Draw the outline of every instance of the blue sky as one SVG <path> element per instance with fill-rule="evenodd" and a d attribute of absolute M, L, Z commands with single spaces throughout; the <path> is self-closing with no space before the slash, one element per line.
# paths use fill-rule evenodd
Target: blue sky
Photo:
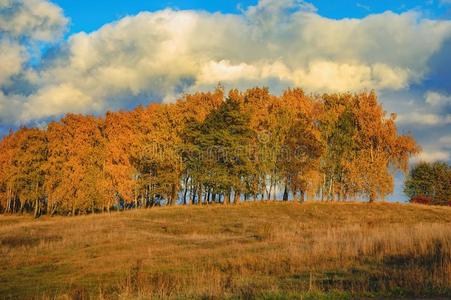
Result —
<path fill-rule="evenodd" d="M 451 161 L 451 0 L 410 1 L 384 0 L 335 1 L 327 0 L 178 1 L 112 0 L 5 0 L 0 2 L 0 112 L 0 134 L 21 126 L 42 126 L 66 113 L 102 114 L 109 110 L 127 109 L 152 102 L 171 102 L 185 92 L 212 89 L 219 81 L 227 88 L 246 88 L 254 86 L 268 86 L 276 95 L 288 87 L 299 86 L 312 93 L 376 90 L 386 111 L 397 113 L 399 132 L 412 133 L 424 149 L 416 160 Z M 395 192 L 389 199 L 405 200 L 401 190 L 403 177 L 398 175 Z"/>
<path fill-rule="evenodd" d="M 205 10 L 211 12 L 238 13 L 241 8 L 245 8 L 258 2 L 257 0 L 235 1 L 221 1 L 217 0 L 203 1 L 181 1 L 125 0 L 99 0 L 95 1 L 87 0 L 54 0 L 53 2 L 57 4 L 64 9 L 65 14 L 71 18 L 71 24 L 69 33 L 73 33 L 81 31 L 92 31 L 97 29 L 104 24 L 117 20 L 128 15 L 133 15 L 143 11 L 155 11 L 170 7 L 176 9 L 187 10 Z M 317 8 L 320 15 L 332 18 L 361 18 L 369 14 L 375 14 L 384 12 L 388 10 L 399 13 L 411 10 L 420 10 L 433 18 L 450 18 L 450 6 L 438 0 L 432 1 L 411 0 L 407 1 L 391 0 L 362 0 L 358 1 L 350 0 L 333 1 L 329 0 L 321 0 L 319 1 L 309 1 Z"/>

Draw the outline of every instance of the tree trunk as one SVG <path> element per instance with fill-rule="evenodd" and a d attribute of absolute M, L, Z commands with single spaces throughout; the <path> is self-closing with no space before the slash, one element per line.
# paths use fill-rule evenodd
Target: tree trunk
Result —
<path fill-rule="evenodd" d="M 371 191 L 369 198 L 369 203 L 373 203 L 375 201 L 376 195 L 374 191 Z"/>
<path fill-rule="evenodd" d="M 331 179 L 328 193 L 328 197 L 330 201 L 334 200 L 332 199 L 333 197 L 332 193 L 333 187 L 333 179 Z"/>
<path fill-rule="evenodd" d="M 287 184 L 285 184 L 283 196 L 283 201 L 288 201 L 288 189 Z"/>
<path fill-rule="evenodd" d="M 185 180 L 184 188 L 183 203 L 185 205 L 187 204 L 187 200 L 188 186 L 189 177 L 187 176 Z"/>
<path fill-rule="evenodd" d="M 138 194 L 136 190 L 135 192 L 134 201 L 135 205 L 135 209 L 139 208 L 138 207 Z"/>
<path fill-rule="evenodd" d="M 230 193 L 226 192 L 224 194 L 224 204 L 227 205 L 230 203 L 229 194 Z"/>
<path fill-rule="evenodd" d="M 39 198 L 37 198 L 35 203 L 34 218 L 38 218 L 40 214 L 40 203 Z"/>
<path fill-rule="evenodd" d="M 209 192 L 207 188 L 205 188 L 204 197 L 204 204 L 208 204 Z"/>
<path fill-rule="evenodd" d="M 269 189 L 268 193 L 268 197 L 267 200 L 269 201 L 271 200 L 271 196 L 273 187 L 272 177 L 271 176 Z"/>
<path fill-rule="evenodd" d="M 202 186 L 203 185 L 199 184 L 198 193 L 198 201 L 197 203 L 198 205 L 202 205 Z"/>
<path fill-rule="evenodd" d="M 191 200 L 191 204 L 193 205 L 195 204 L 195 200 L 197 191 L 195 187 L 192 187 L 191 192 L 191 196 L 190 194 Z"/>
<path fill-rule="evenodd" d="M 306 191 L 302 190 L 300 192 L 300 202 L 303 203 L 305 199 L 305 192 Z"/>
<path fill-rule="evenodd" d="M 241 192 L 239 190 L 235 190 L 234 195 L 234 204 L 236 205 L 240 204 L 240 196 Z"/>

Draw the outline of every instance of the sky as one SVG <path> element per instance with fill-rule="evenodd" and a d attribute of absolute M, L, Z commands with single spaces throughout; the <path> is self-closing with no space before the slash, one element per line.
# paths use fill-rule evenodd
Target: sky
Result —
<path fill-rule="evenodd" d="M 183 93 L 211 89 L 220 82 L 227 88 L 235 87 L 243 89 L 254 86 L 267 86 L 275 95 L 289 87 L 301 87 L 310 93 L 358 91 L 376 89 L 385 110 L 398 114 L 397 123 L 400 133 L 412 133 L 424 150 L 414 161 L 451 161 L 451 0 L 408 1 L 384 0 L 335 1 L 331 0 L 309 1 L 296 0 L 224 1 L 76 0 L 0 0 L 0 135 L 20 126 L 42 126 L 66 113 L 102 114 L 109 110 L 127 109 L 152 102 L 170 103 Z M 398 174 L 393 200 L 405 200 L 402 190 L 402 176 Z"/>

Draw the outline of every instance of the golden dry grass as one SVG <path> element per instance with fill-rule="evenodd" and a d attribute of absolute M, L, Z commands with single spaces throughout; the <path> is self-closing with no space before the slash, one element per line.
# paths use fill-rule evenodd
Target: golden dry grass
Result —
<path fill-rule="evenodd" d="M 0 216 L 0 298 L 102 298 L 106 299 L 157 298 L 263 298 L 267 299 L 300 298 L 346 299 L 367 296 L 436 296 L 451 297 L 451 208 L 381 203 L 372 205 L 361 203 L 309 203 L 301 204 L 292 203 L 246 204 L 238 206 L 179 207 L 138 210 L 119 213 L 74 217 L 44 217 L 36 221 L 30 217 Z"/>

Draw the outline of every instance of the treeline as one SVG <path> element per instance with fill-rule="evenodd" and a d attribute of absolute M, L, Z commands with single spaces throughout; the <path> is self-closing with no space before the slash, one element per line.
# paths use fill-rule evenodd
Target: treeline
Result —
<path fill-rule="evenodd" d="M 7 213 L 32 212 L 37 216 L 41 214 L 83 214 L 127 207 L 147 207 L 163 203 L 170 205 L 176 204 L 237 203 L 248 200 L 295 199 L 301 201 L 306 197 L 324 200 L 340 200 L 365 198 L 371 201 L 385 196 L 393 191 L 393 173 L 399 170 L 406 171 L 409 157 L 417 152 L 419 147 L 410 135 L 398 135 L 394 114 L 387 116 L 374 93 L 307 95 L 300 89 L 288 89 L 280 96 L 271 95 L 266 88 L 255 88 L 244 91 L 233 90 L 225 97 L 223 89 L 219 87 L 214 91 L 186 95 L 173 104 L 154 104 L 129 111 L 109 112 L 103 117 L 68 114 L 57 122 L 51 122 L 45 130 L 34 128 L 22 128 L 4 137 L 0 144 L 0 210 Z"/>

